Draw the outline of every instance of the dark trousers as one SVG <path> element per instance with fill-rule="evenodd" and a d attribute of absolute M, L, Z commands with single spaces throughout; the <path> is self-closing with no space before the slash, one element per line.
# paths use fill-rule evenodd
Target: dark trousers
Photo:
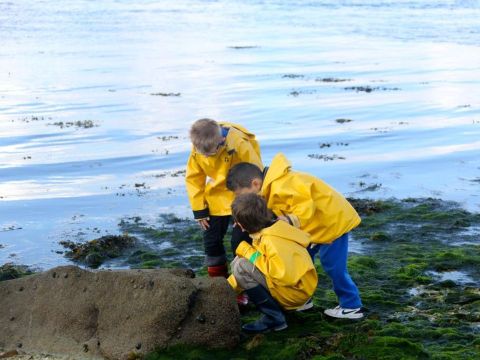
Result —
<path fill-rule="evenodd" d="M 206 257 L 206 266 L 216 266 L 225 264 L 227 261 L 225 249 L 223 244 L 223 240 L 231 220 L 231 216 L 212 216 L 211 214 L 209 222 L 210 227 L 205 231 L 203 233 L 204 246 Z M 232 228 L 231 246 L 233 255 L 235 256 L 235 251 L 241 241 L 246 241 L 251 244 L 252 240 L 247 233 L 242 231 L 238 226 Z"/>

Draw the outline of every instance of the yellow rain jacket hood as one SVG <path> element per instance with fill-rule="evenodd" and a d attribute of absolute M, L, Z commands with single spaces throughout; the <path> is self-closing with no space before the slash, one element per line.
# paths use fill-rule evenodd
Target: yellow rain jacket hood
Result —
<path fill-rule="evenodd" d="M 274 158 L 264 177 L 261 190 L 261 194 L 267 202 L 267 206 L 278 216 L 287 216 L 292 224 L 309 233 L 312 243 L 323 244 L 330 243 L 359 225 L 361 220 L 358 214 L 344 196 L 320 179 L 308 174 L 291 170 L 291 165 L 284 155 L 279 153 Z"/>
<path fill-rule="evenodd" d="M 207 217 L 210 215 L 222 216 L 231 214 L 231 204 L 235 195 L 226 188 L 226 179 L 229 169 L 236 164 L 242 162 L 249 162 L 254 164 L 263 169 L 260 154 L 260 149 L 254 135 L 240 125 L 222 122 L 218 124 L 222 127 L 229 129 L 224 144 L 214 156 L 206 156 L 198 152 L 193 147 L 187 163 L 186 176 L 186 186 L 189 199 L 195 218 L 199 219 Z"/>
<path fill-rule="evenodd" d="M 316 270 L 306 249 L 310 242 L 309 235 L 283 221 L 277 221 L 271 226 L 251 235 L 253 240 L 252 245 L 244 241 L 240 243 L 236 251 L 237 255 L 250 260 L 255 266 L 260 271 L 265 275 L 267 285 L 271 294 L 284 309 L 290 310 L 298 308 L 307 302 L 312 296 L 317 286 L 318 279 Z M 237 292 L 243 290 L 239 287 L 233 274 L 227 280 Z"/>

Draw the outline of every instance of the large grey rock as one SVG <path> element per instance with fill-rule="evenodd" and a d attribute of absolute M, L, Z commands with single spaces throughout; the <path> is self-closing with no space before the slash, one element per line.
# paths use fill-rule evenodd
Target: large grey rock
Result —
<path fill-rule="evenodd" d="M 240 317 L 236 303 L 235 294 L 223 278 L 191 278 L 189 271 L 166 269 L 155 270 L 87 271 L 74 266 L 64 266 L 24 278 L 0 282 L 0 348 L 9 349 L 19 347 L 28 352 L 46 352 L 54 354 L 68 354 L 83 358 L 125 359 L 135 353 L 146 353 L 155 349 L 178 343 L 201 345 L 209 347 L 233 347 L 238 343 L 240 335 Z"/>

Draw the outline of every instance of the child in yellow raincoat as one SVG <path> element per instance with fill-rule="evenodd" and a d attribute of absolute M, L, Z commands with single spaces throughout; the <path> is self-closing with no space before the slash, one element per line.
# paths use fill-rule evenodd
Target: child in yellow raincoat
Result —
<path fill-rule="evenodd" d="M 250 162 L 263 170 L 258 142 L 255 140 L 255 136 L 239 125 L 228 123 L 219 123 L 210 119 L 200 119 L 193 124 L 190 130 L 190 137 L 193 146 L 188 161 L 186 171 L 186 188 L 195 219 L 200 225 L 203 230 L 203 236 L 208 272 L 209 276 L 228 276 L 227 262 L 223 239 L 228 228 L 231 216 L 231 204 L 233 200 L 233 195 L 226 187 L 226 179 L 228 171 L 232 166 L 241 162 Z M 248 234 L 244 233 L 238 228 L 234 228 L 232 234 L 232 248 L 233 253 L 240 240 L 248 239 Z"/>
<path fill-rule="evenodd" d="M 317 273 L 306 247 L 311 243 L 308 234 L 294 227 L 283 221 L 274 221 L 272 212 L 267 209 L 266 201 L 260 196 L 255 194 L 245 194 L 237 196 L 232 205 L 233 216 L 238 226 L 250 234 L 253 239 L 252 244 L 242 241 L 236 250 L 237 256 L 232 263 L 233 274 L 227 280 L 236 292 L 245 291 L 251 300 L 264 315 L 258 321 L 242 326 L 246 332 L 257 333 L 272 330 L 279 331 L 288 327 L 281 309 L 293 310 L 304 305 L 313 294 L 317 285 Z"/>
<path fill-rule="evenodd" d="M 316 253 L 320 251 L 320 261 L 325 271 L 332 280 L 334 290 L 339 300 L 339 306 L 324 311 L 327 315 L 339 318 L 357 319 L 363 317 L 362 304 L 358 289 L 348 273 L 347 267 L 348 245 L 348 233 L 360 223 L 360 218 L 355 210 L 345 198 L 329 185 L 320 179 L 308 174 L 291 170 L 291 165 L 284 155 L 280 153 L 273 158 L 271 165 L 263 170 L 252 163 L 241 163 L 231 168 L 227 180 L 227 187 L 236 194 L 249 193 L 258 193 L 266 199 L 268 208 L 272 210 L 276 215 L 308 233 L 313 244 L 308 249 L 313 259 Z M 306 308 L 313 306 L 313 302 L 308 302 Z"/>

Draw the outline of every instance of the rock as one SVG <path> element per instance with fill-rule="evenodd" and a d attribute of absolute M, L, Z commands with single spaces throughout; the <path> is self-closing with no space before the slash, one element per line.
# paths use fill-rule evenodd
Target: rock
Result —
<path fill-rule="evenodd" d="M 19 354 L 17 350 L 10 350 L 12 351 L 8 351 L 1 353 L 0 354 L 0 359 L 3 359 L 13 357 L 18 355 Z"/>
<path fill-rule="evenodd" d="M 178 343 L 209 347 L 232 347 L 238 344 L 240 337 L 240 317 L 234 293 L 223 278 L 191 278 L 189 272 L 169 269 L 147 270 L 100 271 L 92 272 L 73 266 L 66 266 L 18 279 L 0 282 L 0 323 L 2 327 L 0 334 L 0 348 L 16 348 L 21 342 L 23 351 L 68 355 L 77 358 L 90 358 L 127 359 L 132 353 L 143 354 Z M 133 289 L 132 283 L 150 285 L 143 288 Z M 198 319 L 209 319 L 203 322 Z M 22 293 L 17 290 L 23 288 Z"/>
<path fill-rule="evenodd" d="M 33 271 L 26 266 L 24 265 L 18 265 L 11 263 L 7 263 L 1 266 L 0 267 L 0 281 L 9 280 L 19 278 L 23 276 L 29 275 L 33 273 Z"/>

